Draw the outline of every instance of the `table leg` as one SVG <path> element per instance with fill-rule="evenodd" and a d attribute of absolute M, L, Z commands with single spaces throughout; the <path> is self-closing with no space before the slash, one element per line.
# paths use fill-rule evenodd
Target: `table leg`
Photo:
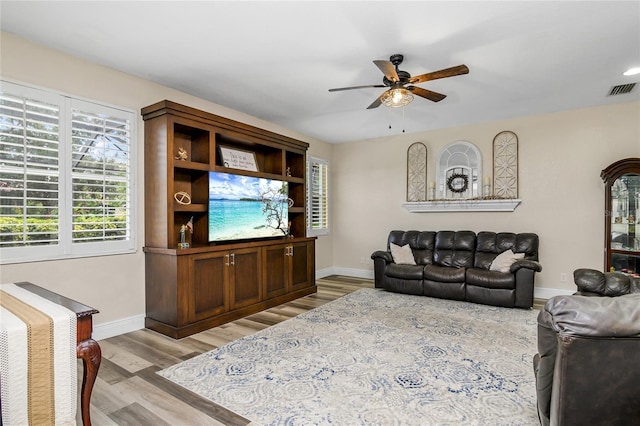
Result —
<path fill-rule="evenodd" d="M 90 413 L 90 400 L 92 391 L 101 361 L 101 350 L 99 345 L 94 339 L 88 339 L 80 342 L 77 347 L 77 357 L 82 359 L 83 363 L 83 378 L 81 392 L 81 413 L 84 426 L 91 426 Z"/>

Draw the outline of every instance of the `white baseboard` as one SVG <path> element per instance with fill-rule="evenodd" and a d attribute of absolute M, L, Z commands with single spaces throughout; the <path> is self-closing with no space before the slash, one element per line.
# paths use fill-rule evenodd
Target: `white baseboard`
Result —
<path fill-rule="evenodd" d="M 316 271 L 316 278 L 324 278 L 326 277 L 334 274 L 333 272 L 333 268 L 323 268 L 325 269 L 317 270 Z"/>
<path fill-rule="evenodd" d="M 353 277 L 357 278 L 370 279 L 374 279 L 374 271 L 370 270 L 352 268 L 333 267 L 322 270 L 326 273 L 323 277 L 331 275 L 341 275 Z"/>
<path fill-rule="evenodd" d="M 98 340 L 105 339 L 130 332 L 142 329 L 146 326 L 144 324 L 145 314 L 138 315 L 121 319 L 107 323 L 95 325 L 93 332 L 93 339 Z M 331 267 L 318 270 L 316 270 L 316 278 L 323 278 L 332 275 L 341 275 L 366 279 L 374 279 L 374 272 L 371 270 L 351 268 Z M 534 298 L 548 299 L 554 296 L 561 295 L 570 295 L 575 291 L 547 288 L 536 288 L 534 290 Z"/>
<path fill-rule="evenodd" d="M 541 299 L 549 299 L 552 297 L 562 295 L 570 295 L 574 293 L 578 289 L 571 291 L 572 290 L 567 290 L 547 288 L 534 288 L 534 297 Z"/>
<path fill-rule="evenodd" d="M 94 340 L 100 340 L 112 337 L 134 331 L 142 329 L 145 327 L 145 314 L 133 316 L 102 324 L 98 324 L 94 326 L 92 335 Z"/>

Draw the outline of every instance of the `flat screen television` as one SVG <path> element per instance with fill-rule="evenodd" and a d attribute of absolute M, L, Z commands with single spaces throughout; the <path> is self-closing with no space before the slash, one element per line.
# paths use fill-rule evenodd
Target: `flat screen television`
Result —
<path fill-rule="evenodd" d="M 209 202 L 208 217 L 209 225 L 208 236 L 209 242 L 281 237 L 288 235 L 288 188 L 286 182 L 278 180 L 247 176 L 218 172 L 209 172 Z"/>

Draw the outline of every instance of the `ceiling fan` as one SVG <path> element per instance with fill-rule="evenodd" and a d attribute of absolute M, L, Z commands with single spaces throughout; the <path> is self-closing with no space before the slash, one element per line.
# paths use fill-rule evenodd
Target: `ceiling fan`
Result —
<path fill-rule="evenodd" d="M 391 56 L 389 61 L 381 60 L 374 60 L 375 65 L 384 73 L 383 84 L 358 86 L 328 89 L 331 92 L 367 88 L 381 88 L 388 87 L 389 89 L 381 94 L 367 109 L 371 109 L 376 108 L 382 104 L 391 107 L 396 107 L 405 106 L 413 100 L 413 94 L 435 102 L 439 102 L 446 97 L 446 95 L 418 87 L 412 85 L 423 82 L 470 73 L 467 65 L 460 65 L 412 77 L 409 73 L 398 69 L 404 58 L 402 54 L 395 54 Z"/>

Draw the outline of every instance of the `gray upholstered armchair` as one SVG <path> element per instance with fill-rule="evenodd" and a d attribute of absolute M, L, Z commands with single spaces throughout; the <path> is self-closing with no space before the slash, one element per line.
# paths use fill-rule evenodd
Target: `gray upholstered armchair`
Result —
<path fill-rule="evenodd" d="M 573 275 L 580 291 L 574 295 L 552 297 L 538 315 L 538 353 L 534 358 L 538 412 L 541 425 L 625 425 L 638 424 L 640 417 L 640 295 L 637 291 L 639 282 L 622 274 L 601 272 L 588 269 L 579 269 Z"/>

